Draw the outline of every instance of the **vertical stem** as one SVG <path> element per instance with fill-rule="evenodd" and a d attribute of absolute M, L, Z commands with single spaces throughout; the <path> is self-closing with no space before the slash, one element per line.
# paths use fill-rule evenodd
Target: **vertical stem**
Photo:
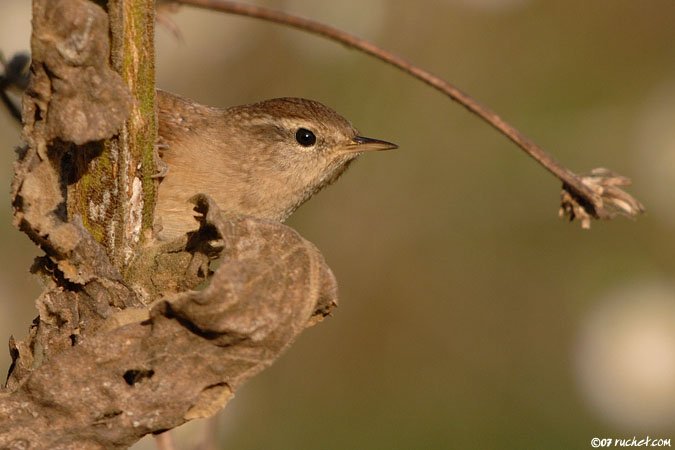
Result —
<path fill-rule="evenodd" d="M 129 118 L 119 136 L 118 144 L 120 168 L 118 175 L 121 199 L 119 211 L 120 215 L 114 232 L 114 236 L 122 236 L 112 250 L 112 256 L 118 267 L 125 266 L 133 255 L 135 247 L 141 241 L 144 231 L 152 227 L 153 214 L 156 186 L 152 176 L 155 172 L 154 155 L 157 127 L 154 109 L 155 95 L 154 38 L 154 0 L 111 0 L 108 5 L 111 31 L 111 52 L 113 68 L 121 74 L 132 95 L 133 101 Z"/>
<path fill-rule="evenodd" d="M 92 142 L 72 153 L 74 171 L 65 171 L 74 174 L 70 177 L 67 197 L 68 217 L 81 216 L 84 224 L 93 236 L 106 247 L 108 253 L 117 268 L 124 271 L 145 233 L 152 225 L 156 186 L 152 176 L 155 172 L 154 151 L 157 129 L 154 109 L 155 93 L 154 60 L 154 0 L 108 0 L 92 0 L 107 8 L 110 36 L 110 57 L 112 68 L 120 74 L 131 95 L 131 107 L 127 120 L 117 136 L 105 141 Z"/>

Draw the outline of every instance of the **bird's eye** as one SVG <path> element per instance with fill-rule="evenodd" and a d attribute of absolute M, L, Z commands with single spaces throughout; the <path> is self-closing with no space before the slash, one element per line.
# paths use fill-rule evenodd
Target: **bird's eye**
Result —
<path fill-rule="evenodd" d="M 316 137 L 313 132 L 307 129 L 303 128 L 299 128 L 297 131 L 295 136 L 298 143 L 304 147 L 308 147 L 313 146 L 316 142 Z"/>

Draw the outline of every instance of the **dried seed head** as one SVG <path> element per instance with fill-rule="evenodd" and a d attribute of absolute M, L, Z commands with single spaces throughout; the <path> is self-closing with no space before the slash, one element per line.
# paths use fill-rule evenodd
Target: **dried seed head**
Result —
<path fill-rule="evenodd" d="M 621 188 L 632 184 L 630 179 L 605 168 L 595 168 L 589 174 L 581 175 L 582 182 L 594 192 L 596 204 L 599 208 L 588 204 L 567 185 L 563 185 L 561 196 L 561 206 L 559 212 L 560 217 L 567 217 L 571 221 L 576 219 L 580 221 L 583 229 L 590 229 L 591 219 L 611 219 L 618 215 L 633 218 L 645 211 L 642 204 Z"/>

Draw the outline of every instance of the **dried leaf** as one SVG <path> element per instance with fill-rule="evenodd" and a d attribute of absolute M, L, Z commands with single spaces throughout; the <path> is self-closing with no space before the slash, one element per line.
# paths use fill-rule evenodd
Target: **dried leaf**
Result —
<path fill-rule="evenodd" d="M 72 291 L 62 285 L 47 290 L 40 299 L 40 324 L 29 343 L 11 343 L 17 369 L 12 373 L 9 388 L 0 392 L 0 449 L 21 441 L 33 448 L 125 448 L 146 434 L 172 428 L 194 418 L 207 417 L 223 407 L 242 383 L 275 361 L 305 328 L 318 322 L 336 306 L 337 286 L 333 275 L 317 249 L 293 230 L 281 224 L 244 217 L 226 218 L 208 197 L 197 196 L 197 210 L 202 213 L 200 229 L 182 242 L 158 247 L 172 253 L 201 254 L 201 250 L 220 253 L 220 265 L 204 289 L 173 294 L 152 304 L 149 310 L 140 305 L 126 309 L 115 308 L 113 298 L 124 293 L 132 299 L 137 290 L 118 282 L 106 259 L 97 259 L 98 269 L 89 268 L 89 262 L 79 257 L 86 246 L 99 245 L 83 235 L 72 250 L 59 256 L 78 272 L 87 273 L 83 285 Z M 174 277 L 189 276 L 190 258 L 182 258 L 188 267 L 177 268 Z M 38 357 L 42 363 L 32 367 L 24 364 Z M 154 256 L 162 255 L 156 248 L 147 248 Z M 59 265 L 52 263 L 52 268 L 58 272 Z"/>

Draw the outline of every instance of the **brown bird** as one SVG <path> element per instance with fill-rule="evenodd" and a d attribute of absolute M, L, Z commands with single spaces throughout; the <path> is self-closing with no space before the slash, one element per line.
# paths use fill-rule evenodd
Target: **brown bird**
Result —
<path fill-rule="evenodd" d="M 160 155 L 167 169 L 159 188 L 155 215 L 162 239 L 171 239 L 198 227 L 189 199 L 200 192 L 210 195 L 224 212 L 280 221 L 284 221 L 291 213 L 318 191 L 335 181 L 362 152 L 393 149 L 398 146 L 386 141 L 362 137 L 347 120 L 331 109 L 318 102 L 299 98 L 282 98 L 223 109 L 201 105 L 190 100 L 159 90 L 157 90 L 157 103 L 160 143 Z"/>

